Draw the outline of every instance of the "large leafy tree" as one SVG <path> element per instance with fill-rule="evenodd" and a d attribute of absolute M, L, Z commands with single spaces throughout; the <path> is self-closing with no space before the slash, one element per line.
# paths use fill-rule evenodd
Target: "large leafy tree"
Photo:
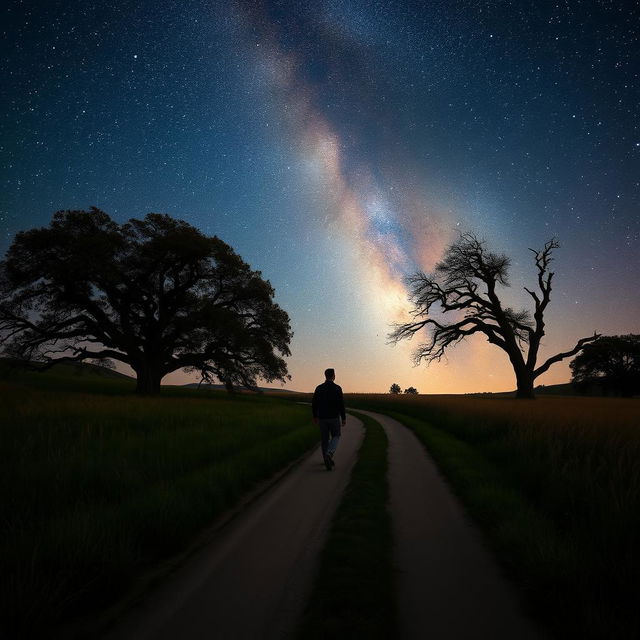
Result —
<path fill-rule="evenodd" d="M 593 386 L 600 387 L 606 393 L 612 393 L 624 396 L 631 396 L 635 394 L 640 394 L 640 335 L 631 334 L 619 336 L 604 336 L 585 346 L 582 351 L 570 364 L 573 382 L 580 388 L 587 389 Z"/>
<path fill-rule="evenodd" d="M 418 272 L 408 279 L 412 308 L 412 321 L 396 326 L 389 339 L 393 342 L 412 337 L 421 332 L 426 332 L 427 338 L 414 353 L 414 363 L 439 361 L 449 347 L 474 334 L 483 334 L 489 342 L 505 351 L 514 370 L 519 398 L 532 398 L 535 379 L 556 363 L 579 352 L 586 344 L 598 338 L 598 335 L 582 338 L 568 351 L 556 354 L 538 364 L 539 351 L 545 331 L 544 315 L 551 298 L 553 272 L 549 270 L 553 252 L 559 245 L 553 240 L 547 242 L 543 250 L 533 250 L 537 272 L 537 290 L 524 288 L 534 301 L 533 316 L 526 310 L 516 310 L 504 306 L 500 298 L 499 286 L 508 286 L 509 258 L 503 254 L 497 254 L 487 249 L 486 243 L 473 234 L 463 234 L 446 250 L 443 260 L 437 264 L 433 274 Z"/>
<path fill-rule="evenodd" d="M 0 337 L 6 353 L 14 357 L 48 363 L 108 358 L 126 363 L 136 372 L 138 393 L 158 394 L 163 376 L 181 368 L 198 371 L 205 380 L 216 378 L 229 385 L 236 384 L 254 388 L 259 378 L 270 381 L 288 378 L 284 356 L 290 355 L 289 346 L 292 334 L 287 313 L 273 301 L 274 289 L 220 238 L 207 236 L 185 222 L 157 213 L 119 225 L 103 212 L 93 207 L 90 211 L 59 211 L 48 227 L 21 232 L 16 237 L 0 267 Z"/>

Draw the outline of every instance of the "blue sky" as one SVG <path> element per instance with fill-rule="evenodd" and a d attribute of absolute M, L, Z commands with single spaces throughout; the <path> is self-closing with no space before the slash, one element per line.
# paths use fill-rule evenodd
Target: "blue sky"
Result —
<path fill-rule="evenodd" d="M 392 382 L 430 392 L 506 390 L 514 385 L 506 357 L 480 340 L 455 348 L 447 363 L 415 370 L 410 363 L 410 345 L 391 347 L 385 343 L 390 324 L 406 311 L 405 274 L 432 267 L 461 230 L 476 232 L 513 258 L 512 286 L 506 297 L 525 303 L 521 288 L 535 279 L 529 247 L 539 248 L 553 235 L 560 241 L 545 351 L 550 354 L 597 330 L 609 334 L 638 332 L 640 133 L 638 129 L 638 8 L 601 2 L 340 2 L 159 2 L 9 3 L 3 28 L 1 250 L 6 250 L 17 230 L 46 225 L 55 210 L 98 206 L 120 221 L 152 212 L 169 213 L 225 240 L 275 285 L 277 300 L 289 313 L 295 333 L 289 365 L 294 389 L 311 389 L 326 366 L 334 366 L 346 391 L 386 391 Z M 570 376 L 566 364 L 554 366 L 541 383 L 564 381 Z"/>

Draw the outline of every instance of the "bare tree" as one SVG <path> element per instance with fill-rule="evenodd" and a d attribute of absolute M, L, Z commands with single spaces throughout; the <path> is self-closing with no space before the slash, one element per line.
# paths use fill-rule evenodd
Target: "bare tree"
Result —
<path fill-rule="evenodd" d="M 442 261 L 436 265 L 434 274 L 417 273 L 408 278 L 410 296 L 412 321 L 394 326 L 394 330 L 389 336 L 392 343 L 411 338 L 424 329 L 429 337 L 414 352 L 413 358 L 416 365 L 424 361 L 428 364 L 441 359 L 447 348 L 476 333 L 484 334 L 489 342 L 503 349 L 508 355 L 516 377 L 518 398 L 533 398 L 534 380 L 549 369 L 553 364 L 578 353 L 585 344 L 597 339 L 599 335 L 581 338 L 573 348 L 547 358 L 541 365 L 537 365 L 541 342 L 545 332 L 544 314 L 550 300 L 554 273 L 549 270 L 553 251 L 560 246 L 553 238 L 547 242 L 542 250 L 529 249 L 534 253 L 537 272 L 537 291 L 524 287 L 534 302 L 533 317 L 528 310 L 516 310 L 503 306 L 497 291 L 498 286 L 509 286 L 508 275 L 510 260 L 506 255 L 493 253 L 487 249 L 485 241 L 467 232 L 448 248 Z M 432 317 L 433 309 L 439 307 L 442 315 L 449 314 L 456 319 L 450 322 Z"/>

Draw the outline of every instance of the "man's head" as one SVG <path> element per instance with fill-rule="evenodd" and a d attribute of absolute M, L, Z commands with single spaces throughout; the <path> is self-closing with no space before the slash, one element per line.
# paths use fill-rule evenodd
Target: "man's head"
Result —
<path fill-rule="evenodd" d="M 325 376 L 326 380 L 334 380 L 335 378 L 335 371 L 333 368 L 329 368 L 325 370 Z"/>

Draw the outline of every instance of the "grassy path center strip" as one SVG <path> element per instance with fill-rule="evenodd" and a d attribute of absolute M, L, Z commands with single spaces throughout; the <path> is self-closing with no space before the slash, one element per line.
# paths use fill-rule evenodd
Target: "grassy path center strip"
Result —
<path fill-rule="evenodd" d="M 388 503 L 387 456 L 388 441 L 382 426 L 370 417 L 353 412 L 365 425 L 365 436 L 348 486 L 334 518 L 320 562 L 320 567 L 307 608 L 299 629 L 299 638 L 394 638 L 396 609 L 394 592 L 391 521 L 387 508 Z"/>

